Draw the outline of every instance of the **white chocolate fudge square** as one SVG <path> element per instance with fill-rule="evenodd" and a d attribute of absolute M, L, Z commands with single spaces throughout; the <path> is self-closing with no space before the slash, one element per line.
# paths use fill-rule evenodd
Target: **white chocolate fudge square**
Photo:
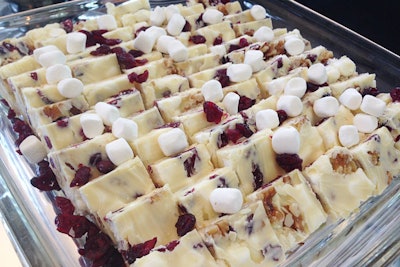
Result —
<path fill-rule="evenodd" d="M 109 213 L 106 217 L 106 221 L 109 225 L 117 242 L 119 250 L 126 250 L 131 246 L 150 240 L 156 237 L 157 239 L 156 245 L 163 245 L 179 238 L 175 224 L 178 222 L 179 212 L 177 204 L 168 186 L 165 186 L 154 190 L 148 194 L 140 197 L 131 203 L 116 211 Z"/>
<path fill-rule="evenodd" d="M 300 171 L 296 169 L 272 182 L 271 184 L 258 190 L 247 196 L 247 200 L 251 202 L 259 200 L 263 202 L 267 214 L 273 228 L 282 244 L 289 249 L 294 249 L 298 244 L 302 242 L 312 233 L 319 228 L 322 224 L 326 222 L 327 216 L 315 194 Z"/>
<path fill-rule="evenodd" d="M 200 232 L 206 244 L 211 248 L 215 255 L 217 262 L 223 265 L 225 263 L 232 267 L 247 266 L 275 266 L 284 260 L 286 249 L 279 241 L 272 227 L 263 207 L 262 201 L 258 201 L 245 206 L 236 214 L 222 217 L 206 227 L 200 230 Z"/>
<path fill-rule="evenodd" d="M 374 183 L 368 178 L 363 170 L 358 166 L 357 161 L 348 149 L 341 147 L 334 147 L 321 156 L 311 165 L 304 170 L 303 173 L 320 200 L 325 210 L 332 219 L 335 219 L 347 217 L 352 212 L 359 208 L 360 204 L 373 195 L 376 189 Z"/>
<path fill-rule="evenodd" d="M 189 266 L 196 267 L 201 267 L 205 266 L 210 267 L 215 267 L 219 266 L 204 243 L 196 229 L 191 231 L 179 239 L 171 242 L 168 244 L 154 248 L 149 254 L 136 260 L 130 267 L 143 267 L 166 266 L 173 262 L 173 266 L 178 267 L 185 267 Z"/>

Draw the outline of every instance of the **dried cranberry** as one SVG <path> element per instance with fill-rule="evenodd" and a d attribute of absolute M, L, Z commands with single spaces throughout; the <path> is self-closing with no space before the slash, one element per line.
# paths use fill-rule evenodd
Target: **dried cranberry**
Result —
<path fill-rule="evenodd" d="M 243 123 L 237 123 L 235 126 L 235 127 L 241 134 L 243 136 L 247 138 L 251 137 L 253 135 L 253 131 L 251 130 L 247 124 Z"/>
<path fill-rule="evenodd" d="M 136 58 L 137 57 L 139 57 L 143 55 L 145 53 L 139 50 L 129 50 L 128 53 L 129 53 Z"/>
<path fill-rule="evenodd" d="M 264 182 L 264 176 L 258 164 L 253 163 L 252 166 L 253 184 L 254 191 L 260 188 L 261 188 Z"/>
<path fill-rule="evenodd" d="M 288 116 L 286 112 L 287 111 L 281 110 L 277 110 L 277 112 L 280 126 L 286 119 L 287 121 Z"/>
<path fill-rule="evenodd" d="M 63 128 L 67 127 L 69 123 L 69 118 L 61 118 L 57 120 L 56 123 L 58 127 Z"/>
<path fill-rule="evenodd" d="M 376 96 L 380 93 L 378 89 L 373 87 L 370 87 L 362 89 L 361 94 L 363 95 L 361 96 L 369 95 Z"/>
<path fill-rule="evenodd" d="M 196 149 L 193 149 L 193 154 L 184 161 L 184 167 L 186 172 L 186 176 L 189 177 L 190 177 L 194 174 L 196 170 L 195 167 L 196 159 L 199 159 L 199 157 Z"/>
<path fill-rule="evenodd" d="M 190 37 L 189 40 L 190 41 L 194 43 L 195 44 L 201 44 L 206 42 L 206 38 L 202 35 L 194 35 Z"/>
<path fill-rule="evenodd" d="M 38 76 L 37 72 L 31 72 L 30 75 L 31 78 L 36 81 L 38 80 Z"/>
<path fill-rule="evenodd" d="M 97 259 L 92 262 L 91 267 L 125 267 L 126 265 L 122 256 L 113 246 L 110 246 L 106 253 L 101 256 L 101 257 Z"/>
<path fill-rule="evenodd" d="M 287 172 L 289 172 L 295 169 L 299 169 L 301 172 L 302 168 L 302 164 L 303 160 L 296 154 L 292 154 L 284 153 L 282 154 L 277 154 L 276 157 L 276 161 L 279 166 Z"/>
<path fill-rule="evenodd" d="M 188 213 L 186 214 L 180 215 L 176 224 L 175 223 L 175 228 L 176 226 L 178 236 L 183 236 L 187 233 L 191 231 L 195 228 L 196 220 L 195 216 L 192 214 Z"/>
<path fill-rule="evenodd" d="M 97 234 L 86 239 L 86 241 L 84 245 L 84 248 L 79 251 L 81 255 L 87 258 L 92 260 L 96 260 L 102 257 L 108 252 L 111 247 L 112 242 L 111 241 L 109 237 L 105 234 L 101 232 L 97 233 Z"/>
<path fill-rule="evenodd" d="M 229 140 L 233 142 L 233 143 L 237 143 L 237 142 L 242 136 L 242 135 L 238 129 L 227 129 L 225 132 L 228 139 Z"/>
<path fill-rule="evenodd" d="M 309 59 L 313 64 L 317 59 L 317 55 L 315 54 L 308 54 L 306 58 Z"/>
<path fill-rule="evenodd" d="M 222 44 L 223 40 L 221 36 L 219 36 L 215 38 L 213 43 L 214 47 L 215 45 L 219 45 Z"/>
<path fill-rule="evenodd" d="M 183 26 L 182 32 L 190 32 L 192 27 L 191 28 L 191 24 L 187 21 L 186 20 L 184 27 Z"/>
<path fill-rule="evenodd" d="M 175 248 L 175 247 L 179 245 L 180 241 L 179 240 L 175 240 L 173 241 L 172 241 L 166 245 L 166 249 L 169 251 L 173 251 Z"/>
<path fill-rule="evenodd" d="M 227 69 L 223 68 L 225 69 L 221 69 L 217 70 L 214 76 L 214 79 L 218 80 L 221 83 L 222 87 L 225 87 L 230 85 L 230 80 L 228 75 L 227 74 Z"/>
<path fill-rule="evenodd" d="M 239 46 L 242 48 L 249 46 L 249 42 L 248 41 L 246 38 L 240 38 L 239 42 Z"/>
<path fill-rule="evenodd" d="M 56 196 L 55 199 L 55 203 L 57 207 L 60 211 L 60 213 L 67 214 L 73 214 L 75 210 L 75 208 L 70 200 L 64 197 L 58 196 Z"/>
<path fill-rule="evenodd" d="M 240 96 L 238 110 L 239 112 L 247 109 L 254 105 L 256 101 L 255 99 L 251 99 L 245 96 Z"/>
<path fill-rule="evenodd" d="M 283 67 L 283 61 L 282 57 L 280 57 L 276 60 L 277 64 L 277 68 L 279 68 Z"/>
<path fill-rule="evenodd" d="M 79 238 L 86 234 L 93 226 L 94 224 L 91 222 L 85 217 L 84 216 L 68 214 L 64 213 L 61 213 L 57 215 L 55 219 L 55 223 L 59 232 L 66 234 L 73 238 Z"/>
<path fill-rule="evenodd" d="M 210 122 L 219 123 L 221 120 L 223 115 L 223 111 L 219 106 L 214 103 L 210 101 L 205 101 L 203 104 L 203 109 L 206 115 L 206 118 L 208 122 Z"/>
<path fill-rule="evenodd" d="M 226 133 L 225 132 L 221 133 L 218 137 L 217 144 L 218 148 L 221 148 L 227 145 L 228 145 L 229 141 L 229 139 Z"/>
<path fill-rule="evenodd" d="M 145 31 L 150 27 L 148 26 L 143 26 L 139 28 L 138 28 L 135 33 L 137 36 L 140 32 Z"/>
<path fill-rule="evenodd" d="M 232 52 L 241 48 L 241 46 L 240 45 L 232 44 L 229 46 L 228 53 Z"/>
<path fill-rule="evenodd" d="M 141 83 L 146 82 L 149 76 L 149 74 L 148 70 L 145 70 L 142 74 L 138 74 L 134 72 L 133 72 L 128 75 L 128 79 L 131 83 L 138 82 L 136 83 Z"/>
<path fill-rule="evenodd" d="M 96 167 L 100 173 L 105 174 L 110 172 L 116 168 L 116 166 L 109 160 L 100 160 L 100 161 L 96 163 Z"/>
<path fill-rule="evenodd" d="M 155 246 L 157 242 L 157 237 L 154 237 L 154 238 L 144 242 L 144 243 L 137 244 L 129 247 L 127 251 L 122 251 L 122 254 L 126 261 L 130 264 L 131 264 L 135 262 L 137 258 L 140 258 L 149 254 L 150 252 Z"/>
<path fill-rule="evenodd" d="M 80 166 L 76 172 L 73 179 L 70 184 L 70 187 L 81 186 L 86 184 L 89 180 L 91 176 L 91 170 L 89 167 L 85 166 Z"/>
<path fill-rule="evenodd" d="M 91 55 L 96 56 L 108 55 L 108 54 L 112 53 L 110 46 L 102 44 L 103 45 L 101 45 L 97 48 L 96 49 L 96 50 L 90 52 Z"/>
<path fill-rule="evenodd" d="M 391 96 L 393 102 L 400 102 L 400 87 L 395 87 L 397 88 L 393 88 L 390 92 L 390 96 Z"/>
<path fill-rule="evenodd" d="M 321 86 L 310 82 L 305 83 L 307 84 L 307 92 L 313 92 L 319 89 L 320 87 Z"/>
<path fill-rule="evenodd" d="M 73 23 L 71 19 L 66 19 L 65 21 L 61 22 L 61 27 L 68 33 L 72 32 L 73 30 Z"/>
<path fill-rule="evenodd" d="M 30 182 L 31 182 L 32 186 L 33 186 L 40 190 L 45 191 L 59 190 L 61 189 L 56 179 L 55 175 L 49 166 L 49 163 L 44 160 L 38 163 L 39 168 L 38 169 L 38 176 L 32 178 Z"/>
<path fill-rule="evenodd" d="M 13 109 L 9 109 L 8 111 L 7 118 L 10 119 L 16 117 L 16 113 Z"/>

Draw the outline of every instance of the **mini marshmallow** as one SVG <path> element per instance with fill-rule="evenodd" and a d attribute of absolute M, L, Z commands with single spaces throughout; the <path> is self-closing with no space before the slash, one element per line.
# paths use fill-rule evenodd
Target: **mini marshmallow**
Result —
<path fill-rule="evenodd" d="M 364 112 L 371 115 L 378 117 L 382 115 L 384 112 L 386 108 L 386 103 L 382 100 L 374 96 L 370 95 L 365 95 L 360 106 L 360 109 Z"/>
<path fill-rule="evenodd" d="M 251 9 L 250 8 L 250 13 L 255 20 L 261 20 L 266 18 L 267 13 L 264 7 L 260 5 L 253 5 Z"/>
<path fill-rule="evenodd" d="M 301 77 L 295 77 L 293 78 L 292 78 L 287 82 L 285 87 L 284 90 L 284 94 L 289 95 L 293 95 L 298 97 L 301 98 L 303 97 L 307 89 L 307 84 L 305 80 Z"/>
<path fill-rule="evenodd" d="M 180 10 L 179 10 L 178 6 L 171 4 L 164 8 L 165 15 L 167 20 L 169 21 L 175 13 L 176 14 L 180 14 Z"/>
<path fill-rule="evenodd" d="M 287 53 L 292 56 L 297 55 L 298 55 L 304 52 L 305 46 L 304 41 L 297 37 L 293 36 L 294 37 L 288 38 L 285 42 L 284 47 Z"/>
<path fill-rule="evenodd" d="M 128 141 L 130 142 L 134 140 L 138 137 L 138 127 L 137 123 L 132 120 L 120 117 L 113 122 L 112 127 L 112 134 L 118 138 L 123 138 Z"/>
<path fill-rule="evenodd" d="M 210 52 L 216 55 L 218 55 L 222 57 L 223 56 L 227 53 L 227 51 L 225 45 L 221 44 L 222 45 L 217 45 L 209 47 Z"/>
<path fill-rule="evenodd" d="M 56 64 L 65 64 L 66 62 L 66 57 L 62 51 L 58 50 L 53 50 L 44 53 L 39 56 L 38 60 L 39 64 L 46 68 Z"/>
<path fill-rule="evenodd" d="M 62 80 L 56 85 L 58 90 L 61 95 L 67 98 L 73 98 L 77 97 L 82 94 L 84 87 L 83 83 L 78 79 L 74 78 L 66 78 Z"/>
<path fill-rule="evenodd" d="M 340 95 L 339 99 L 340 103 L 346 107 L 351 110 L 357 110 L 360 106 L 363 98 L 360 92 L 353 88 L 348 88 Z"/>
<path fill-rule="evenodd" d="M 133 158 L 134 154 L 131 147 L 129 145 L 125 139 L 121 138 L 120 138 L 108 143 L 105 147 L 106 153 L 108 157 L 113 164 L 117 166 L 120 165 L 128 160 Z"/>
<path fill-rule="evenodd" d="M 45 46 L 38 48 L 33 51 L 33 55 L 35 59 L 35 60 L 39 62 L 39 57 L 43 54 L 47 52 L 54 51 L 58 51 L 59 49 L 54 45 L 48 45 L 46 46 Z"/>
<path fill-rule="evenodd" d="M 360 113 L 358 114 L 356 114 L 353 119 L 353 123 L 357 128 L 359 132 L 366 133 L 370 133 L 377 129 L 378 125 L 378 121 L 377 117 L 371 115 Z"/>
<path fill-rule="evenodd" d="M 156 26 L 152 26 L 145 31 L 145 32 L 152 35 L 153 37 L 156 41 L 162 36 L 167 35 L 167 33 L 165 29 L 161 27 Z"/>
<path fill-rule="evenodd" d="M 80 117 L 80 124 L 81 124 L 84 135 L 88 138 L 93 138 L 102 134 L 103 133 L 105 128 L 102 120 L 101 117 L 94 113 L 83 113 Z"/>
<path fill-rule="evenodd" d="M 339 135 L 339 140 L 342 145 L 346 147 L 350 147 L 359 143 L 359 135 L 357 127 L 353 125 L 344 125 L 339 128 L 338 137 Z"/>
<path fill-rule="evenodd" d="M 22 154 L 30 163 L 34 164 L 38 163 L 44 159 L 46 157 L 47 153 L 46 149 L 43 143 L 34 135 L 31 135 L 27 137 L 20 143 L 19 148 Z"/>
<path fill-rule="evenodd" d="M 175 36 L 179 35 L 182 31 L 186 23 L 186 21 L 184 17 L 182 15 L 178 14 L 173 14 L 171 18 L 168 23 L 167 27 L 167 31 L 170 35 Z"/>
<path fill-rule="evenodd" d="M 279 95 L 283 92 L 286 85 L 286 79 L 282 78 L 276 78 L 278 79 L 274 79 L 266 83 L 266 87 L 270 95 Z"/>
<path fill-rule="evenodd" d="M 165 12 L 164 7 L 157 6 L 151 11 L 150 16 L 150 24 L 156 26 L 161 26 L 164 22 L 166 20 L 166 16 Z"/>
<path fill-rule="evenodd" d="M 166 35 L 163 35 L 158 38 L 156 46 L 157 51 L 158 51 L 165 54 L 168 53 L 168 47 L 170 47 L 170 43 L 171 43 L 178 40 L 174 38 L 174 37 Z"/>
<path fill-rule="evenodd" d="M 340 74 L 347 77 L 353 75 L 356 71 L 356 66 L 354 62 L 349 58 L 345 56 L 343 56 L 334 63 L 338 70 L 339 70 Z"/>
<path fill-rule="evenodd" d="M 83 33 L 79 32 L 72 32 L 67 34 L 66 43 L 66 48 L 68 53 L 73 54 L 79 53 L 84 51 L 86 47 L 87 35 Z"/>
<path fill-rule="evenodd" d="M 188 48 L 184 45 L 179 40 L 175 40 L 175 41 L 169 43 L 168 46 L 168 53 L 172 59 L 176 62 L 180 62 L 185 61 L 188 59 L 189 55 Z"/>
<path fill-rule="evenodd" d="M 215 188 L 211 193 L 209 197 L 210 202 L 214 211 L 218 213 L 231 214 L 238 212 L 242 208 L 243 202 L 243 196 L 240 190 L 236 188 Z"/>
<path fill-rule="evenodd" d="M 330 83 L 328 84 L 336 82 L 340 77 L 340 75 L 341 75 L 339 71 L 335 66 L 329 65 L 327 67 L 326 65 L 326 70 L 328 78 L 328 81 L 326 82 Z"/>
<path fill-rule="evenodd" d="M 337 99 L 335 97 L 331 96 L 327 96 L 316 100 L 313 104 L 313 110 L 316 115 L 321 118 L 325 118 L 330 117 L 336 115 L 339 109 L 339 103 Z"/>
<path fill-rule="evenodd" d="M 218 102 L 222 100 L 224 96 L 221 83 L 219 81 L 215 80 L 210 80 L 206 82 L 205 82 L 202 87 L 201 90 L 205 100 L 206 101 Z"/>
<path fill-rule="evenodd" d="M 287 114 L 288 116 L 293 117 L 297 116 L 301 114 L 303 110 L 303 104 L 300 98 L 296 96 L 290 95 L 283 95 L 279 97 L 279 98 L 276 105 L 277 106 L 277 110 L 284 110 Z"/>
<path fill-rule="evenodd" d="M 146 31 L 141 31 L 134 40 L 134 47 L 144 53 L 149 53 L 151 52 L 156 41 L 156 40 L 152 34 Z"/>
<path fill-rule="evenodd" d="M 105 15 L 99 16 L 97 19 L 98 28 L 101 29 L 109 30 L 113 30 L 117 28 L 117 23 L 113 15 L 107 14 Z"/>
<path fill-rule="evenodd" d="M 103 102 L 97 102 L 94 108 L 95 108 L 96 113 L 102 118 L 104 124 L 108 126 L 112 126 L 113 122 L 115 122 L 120 116 L 120 114 L 118 108 L 110 104 Z"/>
<path fill-rule="evenodd" d="M 158 143 L 162 151 L 165 156 L 172 156 L 177 154 L 183 151 L 189 146 L 185 132 L 178 128 L 173 128 L 173 129 L 167 132 L 161 134 L 158 138 Z"/>
<path fill-rule="evenodd" d="M 56 65 L 51 66 L 46 69 L 46 79 L 48 84 L 56 84 L 60 81 L 67 78 L 72 78 L 72 74 L 71 70 L 67 65 L 61 64 L 54 64 Z"/>
<path fill-rule="evenodd" d="M 202 19 L 205 23 L 210 24 L 216 24 L 222 22 L 224 14 L 218 10 L 209 8 L 210 9 L 206 9 L 202 16 Z"/>
<path fill-rule="evenodd" d="M 307 71 L 308 80 L 313 83 L 319 85 L 323 84 L 327 82 L 328 78 L 327 72 L 325 66 L 321 63 L 317 63 L 310 66 Z"/>
<path fill-rule="evenodd" d="M 225 110 L 231 115 L 237 114 L 238 112 L 239 103 L 240 97 L 239 95 L 233 92 L 230 92 L 225 95 L 225 96 L 222 103 L 223 103 Z"/>
<path fill-rule="evenodd" d="M 272 147 L 276 154 L 283 154 L 285 153 L 290 154 L 296 154 L 299 152 L 300 148 L 300 135 L 296 128 L 295 128 L 291 126 L 285 126 L 287 127 L 282 127 L 275 131 L 272 137 Z"/>
<path fill-rule="evenodd" d="M 259 28 L 254 32 L 253 37 L 259 42 L 271 42 L 274 38 L 274 32 L 271 28 L 266 26 L 263 26 Z"/>
<path fill-rule="evenodd" d="M 264 109 L 266 110 L 261 110 L 256 113 L 256 126 L 259 131 L 265 129 L 273 129 L 279 126 L 279 119 L 278 115 L 276 111 L 272 109 Z"/>
<path fill-rule="evenodd" d="M 242 64 L 231 64 L 227 69 L 227 74 L 231 82 L 240 82 L 245 81 L 251 78 L 252 74 L 252 68 L 250 65 L 241 63 Z"/>
<path fill-rule="evenodd" d="M 261 70 L 265 67 L 266 63 L 263 58 L 264 58 L 264 55 L 262 51 L 258 50 L 249 50 L 245 52 L 245 54 L 244 63 L 250 65 L 252 69 L 253 72 L 257 72 Z"/>

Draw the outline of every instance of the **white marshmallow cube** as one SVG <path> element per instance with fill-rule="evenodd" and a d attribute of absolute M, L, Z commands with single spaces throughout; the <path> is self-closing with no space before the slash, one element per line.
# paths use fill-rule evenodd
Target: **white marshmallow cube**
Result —
<path fill-rule="evenodd" d="M 224 14 L 218 10 L 217 9 L 207 8 L 203 14 L 202 19 L 205 23 L 210 24 L 216 24 L 222 22 L 222 21 Z"/>
<path fill-rule="evenodd" d="M 258 50 L 247 50 L 245 54 L 244 63 L 250 65 L 252 69 L 253 72 L 257 72 L 261 70 L 265 67 L 266 63 L 263 58 L 264 58 L 264 55 L 262 51 Z"/>
<path fill-rule="evenodd" d="M 250 13 L 255 20 L 260 20 L 265 19 L 266 15 L 267 15 L 266 10 L 263 6 L 259 5 L 253 5 L 250 10 Z"/>
<path fill-rule="evenodd" d="M 265 110 L 261 110 L 256 113 L 256 126 L 259 131 L 265 129 L 273 129 L 279 126 L 279 117 L 276 111 L 272 109 L 267 109 Z"/>
<path fill-rule="evenodd" d="M 216 55 L 218 55 L 222 57 L 223 56 L 227 53 L 227 52 L 226 48 L 224 44 L 219 44 L 221 45 L 217 45 L 209 47 L 210 52 Z"/>
<path fill-rule="evenodd" d="M 68 33 L 66 39 L 66 48 L 68 53 L 73 54 L 79 53 L 84 51 L 86 47 L 86 44 L 87 38 L 86 34 L 79 32 L 70 32 L 72 33 Z"/>
<path fill-rule="evenodd" d="M 176 62 L 182 62 L 187 60 L 189 56 L 188 48 L 181 42 L 179 40 L 175 40 L 175 41 L 169 43 L 168 46 L 168 53 L 172 59 Z"/>
<path fill-rule="evenodd" d="M 331 96 L 327 96 L 316 100 L 313 104 L 313 110 L 316 115 L 321 118 L 325 118 L 329 117 L 334 116 L 336 115 L 339 109 L 339 103 L 337 99 L 335 97 Z"/>
<path fill-rule="evenodd" d="M 77 97 L 82 94 L 84 87 L 83 83 L 79 79 L 73 78 L 64 78 L 57 84 L 57 88 L 60 94 L 65 97 L 68 98 L 73 98 Z"/>
<path fill-rule="evenodd" d="M 113 30 L 117 28 L 117 26 L 118 26 L 114 16 L 109 14 L 104 15 L 100 16 L 97 19 L 98 28 L 101 29 L 109 30 Z"/>
<path fill-rule="evenodd" d="M 236 188 L 216 188 L 210 193 L 209 200 L 214 211 L 218 213 L 231 214 L 238 212 L 242 208 L 243 202 L 243 196 L 240 190 Z"/>
<path fill-rule="evenodd" d="M 370 115 L 362 113 L 358 113 L 360 114 L 356 114 L 353 119 L 353 123 L 357 128 L 359 132 L 366 133 L 370 133 L 377 129 L 378 125 L 378 121 L 377 117 Z"/>
<path fill-rule="evenodd" d="M 356 65 L 351 59 L 346 56 L 344 56 L 342 57 L 334 63 L 335 67 L 339 70 L 340 74 L 347 77 L 353 75 L 356 71 Z"/>
<path fill-rule="evenodd" d="M 351 110 L 357 110 L 360 106 L 363 98 L 360 92 L 353 88 L 348 88 L 340 95 L 339 99 L 340 103 L 346 107 Z"/>
<path fill-rule="evenodd" d="M 177 5 L 175 5 L 171 4 L 164 8 L 164 10 L 165 16 L 168 21 L 170 21 L 174 14 L 180 14 L 180 11 Z"/>
<path fill-rule="evenodd" d="M 359 143 L 359 135 L 357 127 L 353 125 L 344 125 L 339 128 L 339 130 L 338 135 L 340 143 L 344 146 L 346 147 L 350 147 Z"/>
<path fill-rule="evenodd" d="M 186 21 L 184 17 L 180 14 L 176 13 L 177 14 L 173 14 L 167 25 L 167 31 L 170 35 L 174 36 L 178 36 L 182 31 L 186 23 Z"/>
<path fill-rule="evenodd" d="M 303 97 L 307 89 L 307 84 L 305 80 L 301 77 L 295 77 L 293 78 L 292 78 L 287 82 L 285 87 L 284 90 L 284 94 L 289 95 L 293 95 L 298 97 L 301 98 Z"/>
<path fill-rule="evenodd" d="M 53 50 L 44 53 L 39 56 L 38 60 L 39 64 L 46 68 L 56 64 L 65 64 L 66 62 L 66 57 L 62 51 L 58 50 Z"/>
<path fill-rule="evenodd" d="M 141 31 L 134 40 L 134 47 L 144 53 L 149 53 L 151 52 L 156 41 L 156 40 L 152 34 L 147 32 L 148 31 Z"/>
<path fill-rule="evenodd" d="M 264 26 L 262 26 L 256 30 L 253 35 L 254 38 L 259 42 L 271 42 L 274 38 L 274 32 L 270 27 Z"/>
<path fill-rule="evenodd" d="M 232 82 L 240 82 L 245 81 L 250 79 L 252 75 L 252 68 L 250 65 L 241 63 L 239 64 L 232 64 L 228 66 L 227 71 L 227 75 Z"/>
<path fill-rule="evenodd" d="M 165 7 L 157 6 L 150 12 L 150 24 L 155 26 L 159 26 L 163 25 L 164 21 L 166 20 L 166 16 L 164 8 Z"/>
<path fill-rule="evenodd" d="M 34 135 L 31 135 L 27 137 L 20 143 L 19 148 L 22 154 L 30 163 L 35 164 L 41 161 L 47 156 L 47 152 L 45 147 L 43 143 Z"/>
<path fill-rule="evenodd" d="M 276 105 L 277 106 L 277 110 L 284 110 L 288 116 L 293 117 L 297 116 L 301 114 L 303 110 L 303 104 L 300 98 L 296 96 L 290 95 L 283 95 L 279 97 L 279 98 Z"/>
<path fill-rule="evenodd" d="M 288 38 L 285 42 L 284 47 L 287 53 L 292 56 L 298 55 L 304 52 L 305 48 L 305 45 L 303 40 L 297 37 L 290 37 L 292 38 Z"/>
<path fill-rule="evenodd" d="M 145 31 L 146 32 L 152 35 L 153 37 L 156 41 L 162 36 L 167 35 L 167 33 L 165 29 L 161 27 L 156 26 L 152 26 Z"/>
<path fill-rule="evenodd" d="M 365 95 L 360 106 L 360 109 L 364 112 L 371 115 L 378 117 L 382 115 L 384 112 L 386 108 L 386 103 L 382 100 L 374 96 L 370 95 Z"/>
<path fill-rule="evenodd" d="M 162 151 L 165 156 L 172 156 L 184 151 L 189 146 L 186 135 L 182 130 L 178 128 L 174 128 L 167 132 L 161 134 L 158 138 L 158 143 Z"/>
<path fill-rule="evenodd" d="M 215 80 L 210 80 L 206 82 L 205 82 L 202 87 L 201 90 L 204 97 L 205 101 L 218 102 L 222 100 L 224 96 L 221 83 L 219 81 Z"/>
<path fill-rule="evenodd" d="M 313 83 L 319 85 L 323 84 L 327 82 L 328 78 L 327 72 L 325 66 L 321 63 L 317 63 L 310 66 L 307 71 L 308 80 Z"/>
<path fill-rule="evenodd" d="M 80 117 L 80 122 L 84 135 L 88 138 L 93 138 L 102 134 L 103 133 L 105 128 L 102 120 L 101 117 L 94 113 L 83 113 Z"/>
<path fill-rule="evenodd" d="M 118 108 L 113 105 L 103 102 L 97 102 L 94 107 L 96 112 L 102 119 L 104 124 L 108 126 L 112 126 L 112 125 L 120 116 L 120 114 Z"/>
<path fill-rule="evenodd" d="M 117 166 L 120 165 L 128 160 L 133 158 L 134 154 L 131 147 L 129 145 L 125 139 L 121 138 L 120 138 L 108 143 L 105 147 L 106 153 L 108 157 L 113 164 Z"/>
<path fill-rule="evenodd" d="M 163 35 L 158 38 L 156 46 L 157 51 L 161 52 L 162 53 L 167 54 L 168 52 L 168 47 L 170 47 L 170 43 L 171 43 L 178 40 L 174 38 L 174 37 L 166 35 Z"/>
<path fill-rule="evenodd" d="M 295 128 L 291 126 L 284 126 L 279 128 L 278 128 L 274 133 L 272 137 L 272 147 L 275 152 L 275 153 L 280 154 L 296 154 L 299 152 L 300 148 L 300 135 L 296 128 Z"/>
<path fill-rule="evenodd" d="M 132 120 L 120 117 L 113 122 L 112 127 L 112 134 L 118 138 L 123 138 L 129 142 L 134 141 L 138 136 L 138 126 L 136 122 Z"/>
<path fill-rule="evenodd" d="M 225 110 L 231 115 L 237 114 L 239 105 L 240 97 L 239 95 L 233 92 L 230 92 L 225 95 L 225 96 L 222 103 L 223 103 Z"/>
<path fill-rule="evenodd" d="M 286 85 L 286 79 L 282 78 L 277 78 L 270 81 L 266 83 L 266 87 L 270 95 L 279 95 L 283 92 Z"/>
<path fill-rule="evenodd" d="M 38 48 L 33 51 L 33 55 L 35 59 L 35 60 L 39 62 L 39 57 L 43 54 L 47 52 L 54 51 L 58 51 L 59 49 L 54 45 L 48 45 L 46 46 L 45 46 Z"/>
<path fill-rule="evenodd" d="M 46 80 L 48 84 L 56 84 L 60 81 L 67 78 L 72 78 L 72 74 L 71 70 L 67 65 L 61 64 L 54 64 L 56 65 L 51 66 L 46 69 Z"/>

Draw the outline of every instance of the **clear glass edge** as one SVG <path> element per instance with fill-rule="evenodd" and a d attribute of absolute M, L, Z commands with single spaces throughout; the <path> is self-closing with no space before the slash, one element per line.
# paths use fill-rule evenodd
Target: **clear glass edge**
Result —
<path fill-rule="evenodd" d="M 399 262 L 400 232 L 396 230 L 400 216 L 400 183 L 397 177 L 387 190 L 381 195 L 370 199 L 360 207 L 360 211 L 353 214 L 347 219 L 334 224 L 326 225 L 310 236 L 281 266 L 332 266 L 338 264 L 338 254 L 342 263 L 354 266 L 390 266 Z M 55 230 L 54 221 L 55 213 L 52 206 L 52 195 L 40 192 L 31 186 L 28 178 L 32 177 L 34 169 L 21 157 L 15 153 L 16 148 L 13 142 L 13 132 L 6 118 L 5 109 L 2 105 L 0 111 L 2 131 L 0 137 L 1 144 L 0 148 L 2 188 L 11 198 L 14 208 L 3 212 L 3 217 L 8 221 L 7 226 L 10 231 L 16 246 L 21 249 L 20 255 L 33 266 L 37 263 L 41 266 L 79 266 L 80 261 L 75 242 L 70 238 L 59 233 Z M 267 3 L 261 0 L 241 1 L 243 6 L 248 7 L 253 4 L 263 5 L 269 11 L 275 25 L 284 25 L 288 27 L 298 28 L 305 38 L 311 39 L 312 44 L 322 44 L 333 51 L 335 56 L 346 54 L 355 61 L 362 71 L 377 73 L 377 79 L 397 76 L 390 85 L 385 80 L 383 91 L 387 91 L 390 86 L 400 85 L 400 60 L 399 56 L 344 27 L 322 16 L 294 1 L 271 0 Z M 45 14 L 56 7 L 66 11 L 79 5 L 84 6 L 76 15 L 101 7 L 102 1 L 79 0 L 53 5 L 0 18 L 0 29 L 3 21 L 17 20 L 26 21 L 26 17 L 39 14 Z M 6 215 L 16 212 L 21 216 L 22 223 L 28 230 L 30 241 L 35 243 L 36 248 L 26 252 L 25 240 L 19 238 L 21 231 Z M 312 36 L 316 29 L 336 38 L 338 42 L 325 44 L 320 42 L 321 36 Z M 375 227 L 386 227 L 381 238 L 373 238 L 376 234 L 364 234 Z M 42 258 L 37 262 L 36 255 L 32 255 L 35 249 L 39 249 Z M 390 68 L 380 66 L 385 61 Z M 375 52 L 373 57 L 368 56 L 371 51 Z M 17 178 L 25 175 L 25 181 Z M 360 57 L 362 61 L 362 67 L 358 61 Z M 22 201 L 31 198 L 31 202 Z M 353 51 L 357 56 L 354 60 Z M 358 244 L 353 245 L 356 239 Z M 315 28 L 316 25 L 323 28 Z"/>

